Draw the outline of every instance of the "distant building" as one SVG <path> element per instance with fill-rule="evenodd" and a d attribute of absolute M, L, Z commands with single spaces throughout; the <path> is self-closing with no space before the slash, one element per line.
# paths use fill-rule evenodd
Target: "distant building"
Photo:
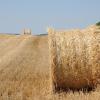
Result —
<path fill-rule="evenodd" d="M 24 29 L 22 33 L 24 35 L 31 35 L 32 34 L 31 29 Z"/>

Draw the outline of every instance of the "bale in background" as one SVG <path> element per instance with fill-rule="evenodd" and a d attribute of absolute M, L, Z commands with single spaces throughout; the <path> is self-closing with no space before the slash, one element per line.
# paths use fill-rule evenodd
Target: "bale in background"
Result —
<path fill-rule="evenodd" d="M 48 29 L 49 39 L 50 58 L 51 67 L 51 75 L 52 87 L 54 91 L 57 91 L 61 89 L 64 90 L 70 90 L 68 89 L 77 90 L 90 88 L 94 88 L 100 81 L 100 33 L 95 33 L 95 31 L 78 30 L 64 31 L 58 31 L 58 32 L 53 29 Z"/>

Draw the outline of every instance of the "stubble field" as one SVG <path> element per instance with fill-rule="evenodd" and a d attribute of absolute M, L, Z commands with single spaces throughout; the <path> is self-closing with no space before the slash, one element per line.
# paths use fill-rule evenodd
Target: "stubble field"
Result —
<path fill-rule="evenodd" d="M 54 94 L 51 92 L 50 79 L 50 69 L 49 54 L 48 37 L 47 35 L 43 36 L 33 36 L 29 35 L 24 36 L 14 35 L 0 35 L 0 100 L 100 100 L 100 90 L 99 85 L 95 91 L 92 91 L 88 93 L 83 93 L 82 91 L 78 92 L 74 92 L 74 93 L 70 91 L 66 93 L 67 92 L 63 92 Z"/>

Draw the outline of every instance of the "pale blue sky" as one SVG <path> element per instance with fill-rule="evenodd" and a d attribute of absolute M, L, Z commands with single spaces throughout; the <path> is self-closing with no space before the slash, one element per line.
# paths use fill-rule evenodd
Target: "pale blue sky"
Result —
<path fill-rule="evenodd" d="M 79 28 L 83 28 L 87 26 L 95 23 L 98 21 L 100 21 L 100 0 L 0 0 L 0 34 L 1 32 L 12 33 L 19 33 L 24 28 L 31 28 L 34 35 L 35 34 L 39 34 L 46 33 L 46 28 L 49 27 L 53 27 L 56 29 L 64 29 Z"/>

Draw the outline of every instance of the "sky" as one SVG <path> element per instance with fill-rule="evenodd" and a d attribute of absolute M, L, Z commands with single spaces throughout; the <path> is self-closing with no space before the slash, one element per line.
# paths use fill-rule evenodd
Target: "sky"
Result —
<path fill-rule="evenodd" d="M 47 28 L 50 27 L 57 29 L 67 29 L 80 28 L 84 28 L 99 21 L 100 21 L 100 0 L 0 0 L 0 33 L 12 33 L 12 34 L 16 33 L 20 33 L 24 28 L 29 28 L 31 29 L 33 34 L 43 34 L 47 33 Z"/>

